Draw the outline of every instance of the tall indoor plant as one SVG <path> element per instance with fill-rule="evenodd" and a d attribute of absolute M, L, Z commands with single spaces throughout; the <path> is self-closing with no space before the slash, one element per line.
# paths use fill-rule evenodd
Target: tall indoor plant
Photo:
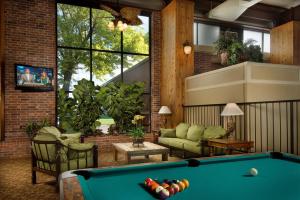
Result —
<path fill-rule="evenodd" d="M 238 38 L 237 33 L 228 31 L 224 31 L 226 32 L 221 33 L 220 37 L 215 43 L 215 48 L 217 52 L 217 53 L 220 57 L 222 66 L 223 65 L 227 65 L 228 63 L 229 56 L 230 52 L 230 48 L 232 44 L 238 41 Z"/>

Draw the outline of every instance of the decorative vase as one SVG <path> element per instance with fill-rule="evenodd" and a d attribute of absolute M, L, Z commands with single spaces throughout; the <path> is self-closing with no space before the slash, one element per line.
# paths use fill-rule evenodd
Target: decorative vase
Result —
<path fill-rule="evenodd" d="M 222 65 L 226 65 L 228 62 L 228 52 L 223 52 L 220 54 L 221 64 Z"/>
<path fill-rule="evenodd" d="M 144 142 L 144 137 L 133 137 L 132 140 L 133 144 L 131 144 L 135 147 L 139 147 L 145 145 L 143 144 Z"/>

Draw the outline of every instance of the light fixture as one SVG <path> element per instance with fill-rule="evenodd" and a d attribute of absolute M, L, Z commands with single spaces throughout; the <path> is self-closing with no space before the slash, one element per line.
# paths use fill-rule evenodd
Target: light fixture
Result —
<path fill-rule="evenodd" d="M 232 139 L 233 138 L 232 133 L 234 132 L 235 128 L 235 122 L 233 120 L 233 116 L 239 116 L 244 114 L 243 112 L 236 103 L 227 103 L 220 116 L 229 117 L 229 120 L 227 122 L 227 132 L 228 138 Z"/>
<path fill-rule="evenodd" d="M 124 22 L 124 20 L 120 18 L 115 18 L 115 19 L 109 22 L 108 25 L 109 30 L 114 31 L 112 30 L 118 29 L 120 31 L 125 31 L 128 26 L 126 22 Z"/>
<path fill-rule="evenodd" d="M 187 41 L 183 44 L 184 49 L 183 49 L 185 54 L 187 55 L 191 54 L 192 50 L 192 48 L 191 44 Z"/>
<path fill-rule="evenodd" d="M 172 113 L 169 107 L 167 106 L 162 106 L 159 111 L 158 114 L 162 116 L 163 118 L 163 127 L 166 128 L 167 120 L 167 115 L 171 115 Z"/>

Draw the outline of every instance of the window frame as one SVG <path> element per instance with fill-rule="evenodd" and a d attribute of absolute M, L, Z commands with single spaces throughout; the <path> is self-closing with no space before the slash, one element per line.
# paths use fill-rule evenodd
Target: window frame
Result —
<path fill-rule="evenodd" d="M 243 31 L 243 42 L 244 40 L 244 31 L 249 31 L 261 33 L 261 38 L 262 36 L 261 40 L 262 44 L 261 45 L 261 52 L 264 54 L 265 53 L 269 54 L 271 52 L 265 52 L 264 49 L 264 44 L 265 46 L 264 41 L 264 34 L 270 34 L 270 32 L 266 31 L 258 30 L 254 29 L 244 28 Z M 270 39 L 271 41 L 271 38 Z"/>
<path fill-rule="evenodd" d="M 151 104 L 152 100 L 151 95 L 152 97 L 152 84 L 151 53 L 151 14 L 147 12 L 142 12 L 141 16 L 148 17 L 149 42 L 148 44 L 149 46 L 148 53 L 142 53 L 130 52 L 124 51 L 123 43 L 124 39 L 123 33 L 124 32 L 120 31 L 120 50 L 118 51 L 114 50 L 110 50 L 98 49 L 93 48 L 93 35 L 92 33 L 89 39 L 89 48 L 81 47 L 75 47 L 60 45 L 58 43 L 58 12 L 58 4 L 63 4 L 80 7 L 89 8 L 89 28 L 90 32 L 93 32 L 91 24 L 93 19 L 93 9 L 101 10 L 100 8 L 96 8 L 92 5 L 82 5 L 74 4 L 62 1 L 56 1 L 55 6 L 55 29 L 56 35 L 55 33 L 56 39 L 56 70 L 55 74 L 56 80 L 56 109 L 55 113 L 56 117 L 56 124 L 58 123 L 57 114 L 58 114 L 57 107 L 57 97 L 58 99 L 57 91 L 59 90 L 58 77 L 58 55 L 59 49 L 76 50 L 87 51 L 89 54 L 89 69 L 90 81 L 93 81 L 93 52 L 99 52 L 106 53 L 119 54 L 121 59 L 120 61 L 121 71 L 120 75 L 121 79 L 121 82 L 124 82 L 124 77 L 123 73 L 126 71 L 123 71 L 124 67 L 124 56 L 129 55 L 134 55 L 147 56 L 149 59 L 149 87 L 146 93 L 144 90 L 143 96 L 149 96 L 150 106 L 147 114 L 145 114 L 149 116 L 149 124 L 145 124 L 151 129 L 152 108 Z M 73 93 L 73 91 L 64 91 L 68 94 Z"/>

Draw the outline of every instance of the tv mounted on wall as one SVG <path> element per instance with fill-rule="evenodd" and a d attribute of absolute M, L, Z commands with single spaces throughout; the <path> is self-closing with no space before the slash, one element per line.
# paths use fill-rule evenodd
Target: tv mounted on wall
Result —
<path fill-rule="evenodd" d="M 15 64 L 15 73 L 16 89 L 20 89 L 24 91 L 52 91 L 54 87 L 54 76 L 53 69 L 51 68 L 42 67 L 38 67 L 27 65 L 19 64 Z"/>

